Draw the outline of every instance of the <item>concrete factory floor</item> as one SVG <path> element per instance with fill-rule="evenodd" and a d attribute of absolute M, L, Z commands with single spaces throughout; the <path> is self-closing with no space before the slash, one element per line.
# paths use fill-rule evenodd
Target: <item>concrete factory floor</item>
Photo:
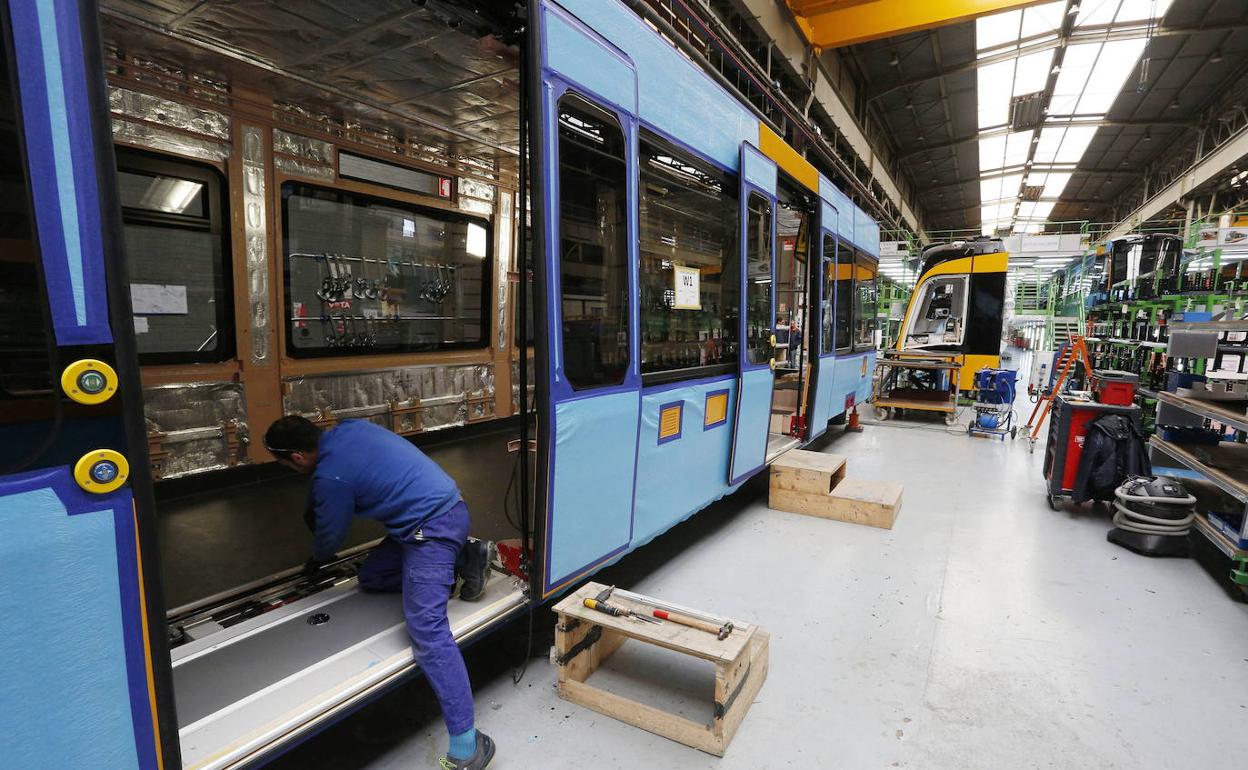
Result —
<path fill-rule="evenodd" d="M 1086 509 L 1049 510 L 1041 477 L 1042 447 L 1030 455 L 1025 441 L 1003 443 L 951 434 L 936 424 L 892 422 L 834 438 L 826 450 L 849 456 L 848 474 L 905 483 L 904 503 L 894 530 L 887 531 L 768 510 L 765 480 L 756 480 L 606 572 L 604 582 L 760 624 L 771 633 L 770 674 L 725 757 L 721 760 L 559 700 L 554 688 L 555 670 L 538 648 L 519 687 L 512 684 L 511 666 L 521 657 L 518 629 L 497 634 L 467 653 L 476 691 L 479 726 L 498 741 L 497 768 L 972 768 L 1187 768 L 1223 766 L 1248 714 L 1248 607 L 1225 587 L 1226 566 L 1212 559 L 1149 560 L 1106 542 L 1106 516 Z M 278 760 L 275 768 L 430 768 L 445 749 L 446 734 L 425 683 L 406 685 Z M 656 705 L 701 714 L 693 696 L 710 700 L 711 673 L 680 658 L 625 646 L 602 672 L 627 695 L 649 690 Z M 535 624 L 554 623 L 548 614 L 538 613 Z"/>

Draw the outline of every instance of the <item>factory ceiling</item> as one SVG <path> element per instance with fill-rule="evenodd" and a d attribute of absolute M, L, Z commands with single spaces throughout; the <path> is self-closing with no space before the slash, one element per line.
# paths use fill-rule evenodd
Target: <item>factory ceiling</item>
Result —
<path fill-rule="evenodd" d="M 1142 197 L 1146 178 L 1164 162 L 1194 148 L 1210 121 L 1225 120 L 1225 110 L 1243 111 L 1248 100 L 1233 98 L 1248 85 L 1248 5 L 1239 0 L 1061 0 L 982 17 L 973 21 L 842 48 L 864 87 L 864 104 L 886 127 L 913 182 L 929 231 L 1038 232 L 1065 220 L 1110 221 L 1123 216 Z"/>

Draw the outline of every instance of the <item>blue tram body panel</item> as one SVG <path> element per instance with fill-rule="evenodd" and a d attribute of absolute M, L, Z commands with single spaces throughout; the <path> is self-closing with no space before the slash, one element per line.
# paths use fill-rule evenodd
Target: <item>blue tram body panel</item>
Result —
<path fill-rule="evenodd" d="M 59 345 L 111 344 L 105 285 L 98 186 L 87 91 L 89 85 L 83 53 L 77 3 L 70 0 L 48 0 L 44 2 L 14 2 L 10 6 L 17 71 L 22 97 L 22 121 L 28 149 L 29 174 L 39 243 L 55 337 Z"/>
<path fill-rule="evenodd" d="M 545 286 L 550 353 L 549 392 L 550 457 L 542 595 L 550 596 L 650 540 L 733 490 L 765 465 L 773 374 L 767 364 L 745 366 L 736 374 L 643 388 L 638 368 L 640 341 L 636 290 L 638 277 L 636 136 L 642 126 L 741 178 L 743 202 L 752 188 L 774 200 L 777 178 L 775 161 L 754 149 L 760 134 L 758 118 L 617 0 L 544 0 L 541 19 L 544 38 L 543 89 L 548 188 L 547 243 L 548 279 Z M 629 317 L 632 364 L 623 384 L 574 394 L 563 375 L 560 324 L 557 100 L 567 88 L 583 94 L 619 115 L 629 148 L 629 284 L 634 297 Z M 810 404 L 812 438 L 823 432 L 828 420 L 844 412 L 847 395 L 861 403 L 868 398 L 874 352 L 838 356 L 812 349 L 818 373 Z M 835 185 L 821 176 L 819 182 L 823 228 L 873 254 L 878 253 L 878 228 Z M 727 391 L 725 419 L 706 425 L 707 397 Z M 681 410 L 678 435 L 663 436 L 662 412 L 676 404 Z"/>
<path fill-rule="evenodd" d="M 552 502 L 548 530 L 547 560 L 551 587 L 621 551 L 630 543 L 635 459 L 638 429 L 638 400 L 634 392 L 617 393 L 562 402 L 555 407 Z"/>
<path fill-rule="evenodd" d="M 632 62 L 637 75 L 637 99 L 635 113 L 643 122 L 671 139 L 728 169 L 737 169 L 739 148 L 744 141 L 757 142 L 759 134 L 757 118 L 643 22 L 635 13 L 616 0 L 564 0 L 557 4 L 605 39 Z M 568 77 L 583 70 L 583 64 L 567 69 L 555 69 Z M 557 7 L 555 3 L 547 3 L 548 8 Z"/>
<path fill-rule="evenodd" d="M 154 730 L 150 707 L 138 581 L 138 565 L 131 497 L 127 488 L 108 495 L 92 495 L 79 490 L 68 467 L 55 467 L 4 478 L 0 483 L 0 563 L 4 568 L 0 587 L 0 612 L 15 623 L 0 639 L 0 656 L 5 662 L 4 707 L 0 712 L 0 755 L 10 767 L 59 767 L 156 768 Z"/>
<path fill-rule="evenodd" d="M 639 438 L 632 546 L 640 546 L 736 488 L 725 484 L 732 441 L 732 417 L 736 408 L 736 376 L 713 379 L 650 389 L 643 394 Z M 660 443 L 659 428 L 661 407 L 677 402 L 681 404 L 683 424 L 678 439 Z M 707 399 L 720 393 L 726 396 L 724 419 L 707 424 Z"/>

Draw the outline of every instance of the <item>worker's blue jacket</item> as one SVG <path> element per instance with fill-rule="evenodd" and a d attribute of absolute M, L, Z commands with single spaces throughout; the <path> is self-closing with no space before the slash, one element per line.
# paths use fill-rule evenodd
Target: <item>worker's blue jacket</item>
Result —
<path fill-rule="evenodd" d="M 409 537 L 426 521 L 447 511 L 462 499 L 456 483 L 433 461 L 407 440 L 375 424 L 360 420 L 346 420 L 322 434 L 318 445 L 318 456 L 312 483 L 312 499 L 316 517 L 314 557 L 322 562 L 331 559 L 345 537 L 352 518 L 357 515 L 376 520 L 383 524 L 391 535 L 401 540 Z"/>

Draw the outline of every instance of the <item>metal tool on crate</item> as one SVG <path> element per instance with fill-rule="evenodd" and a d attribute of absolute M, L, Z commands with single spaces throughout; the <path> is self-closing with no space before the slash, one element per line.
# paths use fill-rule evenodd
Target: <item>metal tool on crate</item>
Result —
<path fill-rule="evenodd" d="M 619 595 L 634 602 L 651 607 L 655 617 L 702 630 L 715 634 L 719 640 L 726 639 L 736 627 L 733 621 L 709 615 L 620 589 Z M 612 586 L 607 592 L 615 591 Z"/>
<path fill-rule="evenodd" d="M 724 640 L 730 635 L 734 627 L 731 621 L 725 621 L 722 625 L 716 626 L 715 624 L 681 614 L 660 609 L 655 609 L 651 611 L 654 617 L 708 632 L 716 635 L 719 640 Z"/>
<path fill-rule="evenodd" d="M 610 586 L 599 592 L 595 599 L 587 598 L 583 600 L 583 606 L 610 615 L 618 617 L 625 617 L 658 624 L 660 621 L 632 610 L 609 604 L 606 601 L 614 590 L 614 586 Z"/>

